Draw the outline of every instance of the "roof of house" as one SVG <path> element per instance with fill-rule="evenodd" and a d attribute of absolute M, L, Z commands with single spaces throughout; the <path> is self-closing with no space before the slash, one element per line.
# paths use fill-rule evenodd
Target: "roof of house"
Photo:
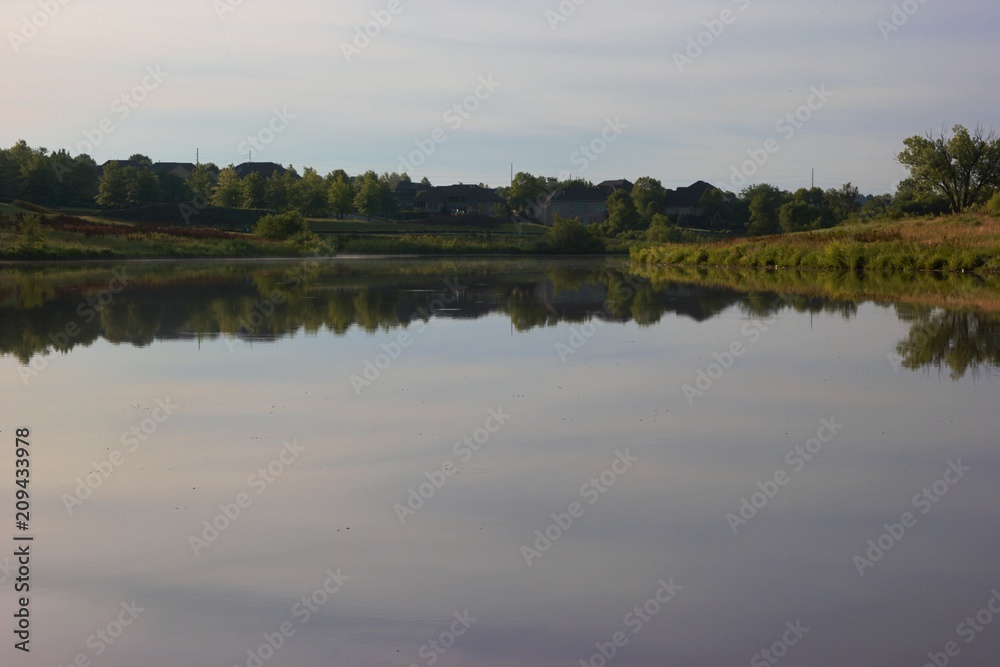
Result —
<path fill-rule="evenodd" d="M 253 172 L 264 178 L 269 178 L 276 173 L 280 176 L 284 175 L 287 171 L 284 167 L 279 164 L 271 162 L 260 162 L 256 163 L 250 162 L 245 162 L 235 167 L 234 170 L 238 178 L 244 178 Z"/>
<path fill-rule="evenodd" d="M 196 165 L 192 163 L 172 162 L 158 162 L 153 164 L 153 169 L 158 175 L 173 174 L 181 178 L 185 178 L 195 170 Z"/>
<path fill-rule="evenodd" d="M 600 183 L 597 187 L 608 188 L 612 191 L 622 190 L 629 193 L 633 190 L 634 184 L 626 179 L 619 179 L 617 180 L 607 180 Z"/>
<path fill-rule="evenodd" d="M 666 207 L 697 207 L 700 203 L 700 201 L 705 192 L 716 189 L 715 186 L 703 181 L 698 181 L 690 186 L 677 188 L 676 190 L 667 190 L 666 197 L 664 203 Z"/>
<path fill-rule="evenodd" d="M 427 188 L 422 188 L 422 192 L 417 196 L 417 201 L 453 201 L 457 200 L 478 203 L 503 203 L 503 200 L 495 190 L 474 185 L 458 185 L 442 186 Z"/>

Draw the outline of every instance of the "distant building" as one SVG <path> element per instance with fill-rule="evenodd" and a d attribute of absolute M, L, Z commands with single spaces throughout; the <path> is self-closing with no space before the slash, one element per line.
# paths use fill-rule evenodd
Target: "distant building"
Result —
<path fill-rule="evenodd" d="M 456 185 L 425 188 L 421 188 L 414 198 L 413 207 L 417 211 L 433 214 L 464 214 L 475 213 L 485 215 L 492 215 L 497 212 L 497 207 L 502 207 L 505 203 L 495 190 L 475 185 L 460 185 Z"/>
<path fill-rule="evenodd" d="M 703 212 L 700 205 L 701 198 L 707 192 L 718 188 L 704 181 L 698 181 L 690 186 L 678 188 L 674 190 L 667 190 L 664 206 L 664 213 L 679 225 L 685 218 L 701 216 Z"/>
<path fill-rule="evenodd" d="M 183 180 L 187 180 L 196 167 L 196 165 L 192 163 L 168 162 L 158 162 L 153 164 L 153 171 L 161 178 L 167 175 L 171 175 Z"/>
<path fill-rule="evenodd" d="M 279 164 L 270 162 L 245 162 L 235 167 L 234 170 L 237 177 L 244 178 L 254 172 L 264 179 L 268 179 L 275 174 L 282 176 L 289 171 Z"/>
<path fill-rule="evenodd" d="M 556 215 L 565 218 L 578 218 L 585 224 L 599 224 L 607 220 L 607 199 L 615 192 L 622 191 L 631 194 L 635 185 L 626 179 L 605 181 L 595 186 L 589 187 L 574 185 L 556 190 L 545 198 L 540 207 L 539 223 L 552 225 Z M 682 219 L 701 215 L 700 201 L 705 192 L 716 188 L 701 180 L 689 186 L 667 191 L 664 206 L 666 214 L 678 222 Z"/>
<path fill-rule="evenodd" d="M 431 187 L 420 183 L 416 183 L 408 181 L 401 181 L 396 185 L 395 192 L 400 211 L 408 211 L 413 209 L 416 198 L 421 191 L 429 191 Z"/>
<path fill-rule="evenodd" d="M 551 193 L 541 202 L 538 222 L 551 226 L 557 216 L 564 218 L 578 218 L 585 224 L 599 224 L 605 221 L 607 217 L 607 200 L 614 190 L 608 187 L 572 185 L 566 187 L 561 187 Z"/>

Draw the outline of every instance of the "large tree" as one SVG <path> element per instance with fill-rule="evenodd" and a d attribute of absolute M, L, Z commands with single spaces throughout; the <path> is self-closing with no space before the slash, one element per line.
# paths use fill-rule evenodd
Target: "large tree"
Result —
<path fill-rule="evenodd" d="M 942 129 L 937 135 L 913 136 L 903 141 L 906 149 L 897 156 L 898 161 L 907 168 L 918 187 L 944 196 L 948 201 L 952 212 L 959 213 L 984 202 L 1000 187 L 1000 139 L 993 130 L 988 132 L 978 126 L 972 134 L 963 125 L 955 125 L 950 134 Z"/>
<path fill-rule="evenodd" d="M 123 208 L 128 204 L 129 194 L 129 179 L 125 169 L 115 160 L 104 166 L 96 200 L 99 205 L 114 208 Z"/>
<path fill-rule="evenodd" d="M 602 224 L 602 229 L 607 236 L 617 236 L 625 233 L 643 228 L 642 221 L 630 195 L 624 191 L 620 190 L 611 194 L 607 201 L 607 218 Z"/>
<path fill-rule="evenodd" d="M 655 214 L 662 213 L 663 205 L 666 199 L 667 191 L 659 180 L 651 177 L 640 177 L 635 182 L 631 195 L 636 208 L 639 214 L 648 225 Z"/>
<path fill-rule="evenodd" d="M 741 198 L 745 201 L 749 209 L 750 217 L 746 227 L 748 234 L 753 235 L 759 235 L 776 234 L 780 232 L 779 211 L 780 207 L 790 199 L 787 193 L 770 184 L 757 184 L 745 188 L 741 194 Z"/>

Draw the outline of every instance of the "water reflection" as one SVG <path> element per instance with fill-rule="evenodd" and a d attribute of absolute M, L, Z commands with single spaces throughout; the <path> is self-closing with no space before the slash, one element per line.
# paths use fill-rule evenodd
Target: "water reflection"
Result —
<path fill-rule="evenodd" d="M 315 335 L 324 329 L 340 336 L 356 326 L 372 334 L 433 319 L 476 319 L 496 314 L 508 315 L 513 329 L 523 332 L 564 322 L 581 323 L 592 318 L 651 327 L 671 312 L 702 323 L 736 304 L 749 317 L 767 318 L 788 309 L 809 313 L 835 313 L 852 318 L 865 292 L 852 282 L 857 276 L 832 279 L 847 282 L 826 287 L 840 298 L 823 297 L 814 290 L 784 291 L 804 276 L 791 272 L 774 276 L 762 285 L 760 276 L 739 278 L 753 286 L 753 292 L 737 288 L 737 276 L 686 272 L 655 274 L 631 271 L 623 261 L 447 260 L 432 261 L 372 259 L 281 263 L 189 264 L 142 263 L 115 267 L 73 267 L 10 268 L 0 271 L 0 354 L 14 355 L 25 365 L 37 355 L 67 351 L 102 340 L 141 347 L 164 340 L 233 338 L 258 342 L 273 341 L 302 332 Z M 894 306 L 900 319 L 911 324 L 910 334 L 897 345 L 901 368 L 947 368 L 954 378 L 1000 364 L 1000 326 L 996 315 L 971 309 L 955 310 L 900 304 Z M 845 293 L 845 284 L 854 284 L 851 294 Z"/>

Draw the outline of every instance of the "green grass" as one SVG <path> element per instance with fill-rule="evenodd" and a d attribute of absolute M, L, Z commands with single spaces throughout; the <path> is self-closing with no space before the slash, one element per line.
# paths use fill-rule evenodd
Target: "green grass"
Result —
<path fill-rule="evenodd" d="M 631 256 L 637 263 L 645 265 L 707 266 L 741 268 L 793 268 L 885 273 L 925 271 L 990 273 L 1000 271 L 1000 220 L 976 214 L 934 219 L 847 225 L 827 230 L 758 238 L 747 238 L 702 244 L 671 244 L 633 249 Z"/>

